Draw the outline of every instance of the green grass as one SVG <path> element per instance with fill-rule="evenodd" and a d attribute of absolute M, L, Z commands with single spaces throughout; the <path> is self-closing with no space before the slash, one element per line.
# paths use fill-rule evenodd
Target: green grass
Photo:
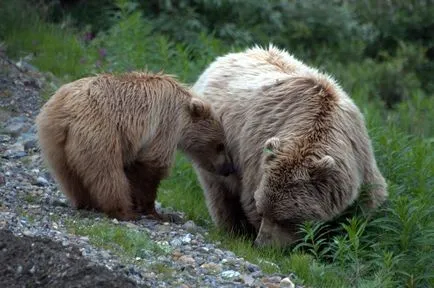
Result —
<path fill-rule="evenodd" d="M 316 287 L 433 287 L 434 231 L 434 158 L 434 98 L 417 89 L 411 90 L 393 110 L 386 110 L 374 85 L 385 69 L 394 69 L 393 63 L 386 67 L 370 60 L 360 62 L 343 61 L 344 64 L 329 62 L 320 64 L 337 77 L 359 106 L 365 116 L 374 147 L 378 164 L 389 184 L 389 201 L 370 222 L 358 214 L 342 221 L 337 236 L 330 238 L 320 235 L 327 229 L 319 224 L 306 224 L 303 228 L 305 239 L 293 251 L 283 251 L 271 248 L 258 250 L 252 247 L 249 239 L 230 237 L 213 226 L 205 204 L 203 193 L 189 162 L 180 153 L 169 178 L 162 182 L 157 199 L 163 204 L 185 212 L 188 218 L 210 229 L 208 239 L 220 242 L 222 246 L 258 265 L 266 272 L 295 273 L 298 277 L 297 282 Z M 140 13 L 124 13 L 117 23 L 89 44 L 82 43 L 77 32 L 69 26 L 61 27 L 46 23 L 35 14 L 23 9 L 10 14 L 15 4 L 0 6 L 0 18 L 4 19 L 0 25 L 0 41 L 4 41 L 8 53 L 14 58 L 34 54 L 31 63 L 44 71 L 50 71 L 65 81 L 102 71 L 119 71 L 148 68 L 152 71 L 164 70 L 165 72 L 177 74 L 182 81 L 193 82 L 205 67 L 217 56 L 243 47 L 227 47 L 219 40 L 209 35 L 198 35 L 195 43 L 174 43 L 165 36 L 155 32 L 150 24 L 142 20 Z M 159 253 L 158 245 L 150 241 L 146 234 L 133 231 L 110 222 L 84 222 L 77 220 L 68 223 L 72 232 L 89 237 L 93 244 L 133 257 L 139 256 L 143 248 Z M 154 268 L 162 273 L 171 273 L 160 266 Z M 308 63 L 316 63 L 319 59 L 306 59 Z"/>
<path fill-rule="evenodd" d="M 97 221 L 90 219 L 82 219 L 78 218 L 65 222 L 69 232 L 78 235 L 88 237 L 90 242 L 94 245 L 111 251 L 123 257 L 135 258 L 138 257 L 146 259 L 150 255 L 159 255 L 166 253 L 165 249 L 150 239 L 147 233 L 134 230 L 124 226 L 114 224 L 108 219 Z"/>

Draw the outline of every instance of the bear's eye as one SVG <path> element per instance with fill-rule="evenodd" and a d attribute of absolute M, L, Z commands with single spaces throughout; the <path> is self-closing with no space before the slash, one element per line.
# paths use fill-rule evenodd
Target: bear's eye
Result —
<path fill-rule="evenodd" d="M 217 152 L 222 152 L 224 149 L 224 145 L 225 144 L 222 143 L 218 144 L 216 148 Z"/>

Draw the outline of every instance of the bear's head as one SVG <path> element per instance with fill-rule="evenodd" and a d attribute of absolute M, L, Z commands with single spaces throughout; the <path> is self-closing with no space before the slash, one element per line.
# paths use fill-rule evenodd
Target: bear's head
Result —
<path fill-rule="evenodd" d="M 298 226 L 307 220 L 318 220 L 327 218 L 330 213 L 330 197 L 323 193 L 329 193 L 331 189 L 335 189 L 335 182 L 336 164 L 334 158 L 328 155 L 304 154 L 303 149 L 291 147 L 282 144 L 278 138 L 274 137 L 266 140 L 263 156 L 263 175 L 259 186 L 254 195 L 256 204 L 257 212 L 261 218 L 259 232 L 255 241 L 255 246 L 288 246 L 299 240 Z"/>
<path fill-rule="evenodd" d="M 198 98 L 193 97 L 189 105 L 188 110 L 189 116 L 191 120 L 184 131 L 180 146 L 181 150 L 193 161 L 195 165 L 211 173 L 226 176 L 234 172 L 234 168 L 233 163 L 225 144 L 225 135 L 221 120 L 214 112 L 210 104 Z"/>

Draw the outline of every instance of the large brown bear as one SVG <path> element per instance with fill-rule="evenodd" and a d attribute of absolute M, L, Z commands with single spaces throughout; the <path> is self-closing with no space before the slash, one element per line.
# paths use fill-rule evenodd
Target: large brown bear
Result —
<path fill-rule="evenodd" d="M 232 157 L 237 173 L 225 178 L 195 166 L 201 184 L 204 188 L 210 214 L 217 225 L 233 231 L 243 231 L 247 229 L 257 234 L 255 244 L 259 246 L 273 243 L 284 246 L 292 243 L 297 239 L 296 226 L 306 220 L 329 220 L 343 212 L 358 196 L 362 184 L 370 185 L 368 207 L 375 208 L 387 198 L 386 183 L 377 166 L 362 114 L 350 98 L 331 77 L 305 65 L 287 53 L 271 46 L 267 49 L 255 47 L 239 53 L 231 53 L 220 57 L 205 70 L 193 87 L 198 94 L 211 103 L 217 114 L 221 117 L 227 138 L 227 147 Z"/>
<path fill-rule="evenodd" d="M 210 105 L 193 95 L 170 75 L 133 72 L 115 76 L 108 74 L 84 78 L 62 86 L 43 107 L 36 120 L 41 151 L 55 178 L 74 206 L 80 209 L 95 209 L 122 220 L 136 219 L 140 214 L 152 215 L 160 219 L 170 215 L 159 215 L 155 209 L 155 202 L 157 187 L 161 179 L 167 176 L 174 159 L 175 152 L 178 147 L 198 165 L 207 171 L 221 175 L 226 175 L 232 172 L 231 160 L 225 149 L 223 128 L 220 121 L 215 115 Z"/>

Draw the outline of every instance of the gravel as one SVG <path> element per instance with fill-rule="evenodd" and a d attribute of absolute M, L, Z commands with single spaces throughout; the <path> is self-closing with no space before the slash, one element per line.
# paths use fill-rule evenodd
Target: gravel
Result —
<path fill-rule="evenodd" d="M 0 286 L 5 287 L 117 287 L 298 287 L 292 283 L 294 275 L 268 275 L 262 272 L 259 267 L 206 240 L 207 231 L 190 220 L 182 224 L 164 223 L 143 218 L 137 221 L 126 222 L 106 219 L 103 215 L 87 211 L 78 211 L 70 207 L 69 202 L 59 190 L 43 163 L 38 150 L 34 121 L 41 104 L 40 92 L 44 85 L 57 86 L 54 82 L 46 83 L 53 77 L 37 71 L 37 69 L 21 61 L 18 67 L 0 54 L 0 237 Z M 159 249 L 145 249 L 142 254 L 132 256 L 116 254 L 113 249 L 103 249 L 100 245 L 96 246 L 89 237 L 72 234 L 71 221 L 90 221 L 95 224 L 108 222 L 116 227 L 125 227 L 133 231 L 139 231 L 147 234 L 151 240 Z"/>

